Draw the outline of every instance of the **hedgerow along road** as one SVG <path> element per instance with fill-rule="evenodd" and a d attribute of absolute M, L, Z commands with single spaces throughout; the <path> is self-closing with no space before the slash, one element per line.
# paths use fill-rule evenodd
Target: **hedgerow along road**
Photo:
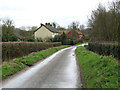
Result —
<path fill-rule="evenodd" d="M 83 46 L 87 44 L 87 43 L 84 44 L 76 46 L 72 46 L 61 50 L 53 54 L 47 58 L 28 69 L 29 70 L 24 71 L 21 73 L 12 77 L 13 78 L 6 80 L 8 81 L 3 82 L 2 88 L 78 88 L 82 87 L 81 79 L 80 76 L 80 72 L 79 67 L 78 67 L 75 53 L 75 49 L 79 46 Z"/>

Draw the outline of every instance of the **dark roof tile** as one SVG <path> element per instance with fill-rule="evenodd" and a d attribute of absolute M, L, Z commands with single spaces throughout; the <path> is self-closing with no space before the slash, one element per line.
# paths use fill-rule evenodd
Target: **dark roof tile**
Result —
<path fill-rule="evenodd" d="M 24 38 L 22 36 L 17 33 L 14 33 L 15 36 L 22 40 Z"/>
<path fill-rule="evenodd" d="M 55 28 L 49 25 L 43 25 L 51 31 L 57 33 L 59 33 Z"/>
<path fill-rule="evenodd" d="M 61 33 L 58 31 L 53 27 L 49 25 L 45 25 L 41 24 L 41 26 L 37 29 L 33 32 L 35 32 L 43 26 L 45 27 L 52 32 L 57 33 Z"/>

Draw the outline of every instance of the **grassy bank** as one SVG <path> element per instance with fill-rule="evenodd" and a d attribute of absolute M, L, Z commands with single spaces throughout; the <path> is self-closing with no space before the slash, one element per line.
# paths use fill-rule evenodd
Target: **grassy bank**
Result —
<path fill-rule="evenodd" d="M 63 46 L 55 47 L 45 50 L 39 52 L 35 52 L 30 54 L 27 56 L 15 59 L 11 62 L 8 62 L 4 64 L 0 67 L 0 70 L 2 70 L 2 74 L 1 77 L 2 75 L 2 79 L 4 79 L 11 75 L 12 75 L 17 72 L 23 69 L 24 68 L 32 66 L 33 64 L 45 58 L 59 50 L 65 48 L 69 47 L 69 45 L 65 45 Z"/>
<path fill-rule="evenodd" d="M 87 42 L 81 42 L 74 45 L 75 46 L 80 45 L 85 43 Z"/>
<path fill-rule="evenodd" d="M 82 78 L 83 78 L 84 87 L 87 88 L 118 88 L 118 63 L 115 59 L 114 61 L 114 58 L 107 56 L 108 57 L 100 56 L 97 54 L 87 50 L 83 47 L 79 47 L 76 49 L 76 53 L 78 60 L 79 61 L 83 76 Z"/>

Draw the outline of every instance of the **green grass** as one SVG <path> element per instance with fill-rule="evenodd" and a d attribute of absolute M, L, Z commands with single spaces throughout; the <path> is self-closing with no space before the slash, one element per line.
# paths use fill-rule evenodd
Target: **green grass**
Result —
<path fill-rule="evenodd" d="M 12 75 L 17 72 L 23 69 L 24 68 L 32 66 L 33 64 L 45 58 L 59 50 L 65 48 L 69 47 L 69 45 L 65 45 L 63 46 L 55 47 L 45 50 L 38 52 L 34 52 L 30 54 L 27 56 L 19 58 L 16 59 L 11 62 L 8 62 L 2 65 L 2 67 L 0 67 L 0 70 L 2 70 L 2 76 L 0 72 L 0 75 L 2 78 L 3 79 L 7 78 L 8 76 Z"/>
<path fill-rule="evenodd" d="M 80 64 L 80 65 L 82 72 L 84 87 L 85 88 L 118 88 L 118 62 L 113 58 L 108 56 L 104 57 L 106 56 L 100 56 L 97 54 L 87 50 L 87 49 L 84 48 L 86 47 L 78 47 L 76 50 L 76 55 Z"/>
<path fill-rule="evenodd" d="M 85 42 L 81 42 L 74 45 L 75 46 L 80 45 L 84 43 L 87 43 Z"/>

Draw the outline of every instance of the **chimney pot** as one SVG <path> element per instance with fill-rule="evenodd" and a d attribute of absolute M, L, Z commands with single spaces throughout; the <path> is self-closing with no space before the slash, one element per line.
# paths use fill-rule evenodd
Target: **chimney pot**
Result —
<path fill-rule="evenodd" d="M 45 25 L 48 25 L 48 23 L 45 23 Z"/>
<path fill-rule="evenodd" d="M 43 25 L 41 22 L 41 27 Z"/>

